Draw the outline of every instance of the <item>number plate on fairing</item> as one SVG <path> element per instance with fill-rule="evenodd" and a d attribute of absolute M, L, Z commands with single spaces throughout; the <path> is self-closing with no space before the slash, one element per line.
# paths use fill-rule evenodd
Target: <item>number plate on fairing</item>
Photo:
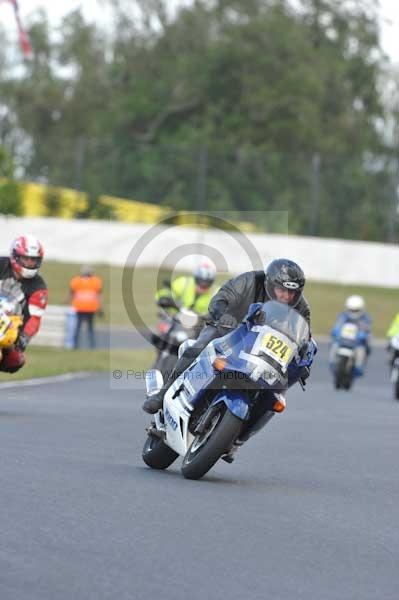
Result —
<path fill-rule="evenodd" d="M 295 347 L 295 345 L 291 346 L 276 332 L 273 333 L 269 332 L 264 335 L 259 348 L 262 353 L 266 354 L 271 357 L 284 367 L 286 367 L 290 361 Z"/>
<path fill-rule="evenodd" d="M 354 323 L 348 323 L 344 324 L 339 335 L 343 338 L 350 340 L 355 340 L 357 336 L 358 328 Z"/>

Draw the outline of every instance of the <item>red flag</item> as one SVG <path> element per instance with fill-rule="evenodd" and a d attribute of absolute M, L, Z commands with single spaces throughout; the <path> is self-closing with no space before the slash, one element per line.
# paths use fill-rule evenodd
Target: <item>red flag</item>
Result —
<path fill-rule="evenodd" d="M 20 43 L 25 56 L 30 57 L 32 53 L 32 49 L 30 43 L 29 38 L 25 30 L 22 29 L 22 27 L 19 27 L 19 33 Z"/>
<path fill-rule="evenodd" d="M 27 32 L 23 28 L 19 13 L 19 6 L 17 0 L 4 0 L 11 3 L 14 9 L 14 13 L 19 35 L 19 39 L 21 47 L 25 56 L 30 57 L 32 53 L 32 50 Z"/>

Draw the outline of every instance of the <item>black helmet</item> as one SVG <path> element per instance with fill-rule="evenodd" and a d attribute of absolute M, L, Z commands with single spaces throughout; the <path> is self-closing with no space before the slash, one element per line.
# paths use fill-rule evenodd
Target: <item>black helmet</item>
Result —
<path fill-rule="evenodd" d="M 274 289 L 277 285 L 291 291 L 295 291 L 295 295 L 293 299 L 289 304 L 293 307 L 297 305 L 301 298 L 303 289 L 305 284 L 305 276 L 298 264 L 291 260 L 282 258 L 272 261 L 265 269 L 265 287 L 267 296 L 272 300 L 276 300 Z"/>

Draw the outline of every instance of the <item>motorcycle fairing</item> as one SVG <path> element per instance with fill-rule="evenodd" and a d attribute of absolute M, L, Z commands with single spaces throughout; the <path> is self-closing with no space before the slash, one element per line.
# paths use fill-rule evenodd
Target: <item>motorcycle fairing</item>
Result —
<path fill-rule="evenodd" d="M 218 393 L 212 402 L 210 406 L 215 406 L 223 402 L 226 406 L 229 411 L 237 417 L 243 421 L 247 420 L 249 416 L 249 401 L 248 397 L 245 393 L 245 390 L 223 390 Z"/>

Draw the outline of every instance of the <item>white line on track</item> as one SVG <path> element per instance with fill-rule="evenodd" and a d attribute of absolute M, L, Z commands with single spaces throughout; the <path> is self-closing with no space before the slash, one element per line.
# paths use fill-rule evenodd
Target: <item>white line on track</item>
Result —
<path fill-rule="evenodd" d="M 21 380 L 13 382 L 4 382 L 0 383 L 0 389 L 18 388 L 23 387 L 37 386 L 55 383 L 59 383 L 66 382 L 77 379 L 82 379 L 93 375 L 93 372 L 78 372 L 74 373 L 68 373 L 56 376 L 38 378 L 27 380 Z"/>

